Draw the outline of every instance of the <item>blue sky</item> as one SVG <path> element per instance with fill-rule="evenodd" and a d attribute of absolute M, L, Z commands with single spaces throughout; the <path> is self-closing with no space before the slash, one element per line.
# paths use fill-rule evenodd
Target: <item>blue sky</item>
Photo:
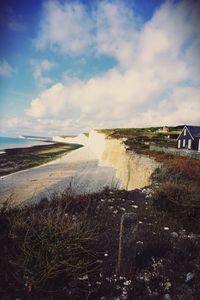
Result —
<path fill-rule="evenodd" d="M 200 124 L 200 98 L 199 57 L 200 33 L 198 33 L 200 9 L 197 1 L 166 1 L 154 0 L 150 1 L 140 0 L 69 1 L 65 0 L 45 1 L 34 0 L 24 1 L 5 0 L 1 2 L 0 19 L 1 40 L 0 53 L 0 135 L 7 136 L 16 136 L 22 134 L 54 135 L 59 134 L 70 134 L 101 127 L 136 127 L 157 125 L 196 124 Z"/>

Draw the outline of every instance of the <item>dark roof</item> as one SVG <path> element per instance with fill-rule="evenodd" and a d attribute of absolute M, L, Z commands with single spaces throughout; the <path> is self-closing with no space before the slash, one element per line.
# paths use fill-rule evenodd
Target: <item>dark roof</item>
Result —
<path fill-rule="evenodd" d="M 186 126 L 193 137 L 200 137 L 200 126 L 190 126 L 186 125 Z"/>

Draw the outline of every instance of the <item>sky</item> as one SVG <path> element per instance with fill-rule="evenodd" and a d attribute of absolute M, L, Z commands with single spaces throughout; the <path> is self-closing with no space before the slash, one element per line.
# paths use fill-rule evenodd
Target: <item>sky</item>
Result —
<path fill-rule="evenodd" d="M 49 136 L 75 134 L 88 131 L 94 128 L 139 127 L 187 124 L 192 125 L 200 125 L 200 61 L 199 57 L 200 49 L 200 2 L 193 0 L 188 1 L 140 0 L 54 0 L 50 1 L 34 0 L 1 0 L 0 9 L 0 136 L 16 136 L 24 134 Z"/>

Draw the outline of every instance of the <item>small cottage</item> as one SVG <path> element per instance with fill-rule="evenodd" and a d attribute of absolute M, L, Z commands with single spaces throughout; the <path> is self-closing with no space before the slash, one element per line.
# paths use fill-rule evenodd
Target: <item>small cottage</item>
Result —
<path fill-rule="evenodd" d="M 191 126 L 185 125 L 182 131 L 178 137 L 177 140 L 177 148 L 180 149 L 184 149 L 200 151 L 200 126 Z"/>
<path fill-rule="evenodd" d="M 166 126 L 162 127 L 164 128 L 160 128 L 156 131 L 158 132 L 163 133 L 169 132 L 169 128 Z"/>

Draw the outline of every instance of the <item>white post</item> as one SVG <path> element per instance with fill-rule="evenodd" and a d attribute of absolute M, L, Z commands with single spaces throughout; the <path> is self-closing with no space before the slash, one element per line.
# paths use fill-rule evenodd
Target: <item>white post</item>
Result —
<path fill-rule="evenodd" d="M 181 141 L 182 140 L 178 140 L 178 147 L 180 150 Z"/>

